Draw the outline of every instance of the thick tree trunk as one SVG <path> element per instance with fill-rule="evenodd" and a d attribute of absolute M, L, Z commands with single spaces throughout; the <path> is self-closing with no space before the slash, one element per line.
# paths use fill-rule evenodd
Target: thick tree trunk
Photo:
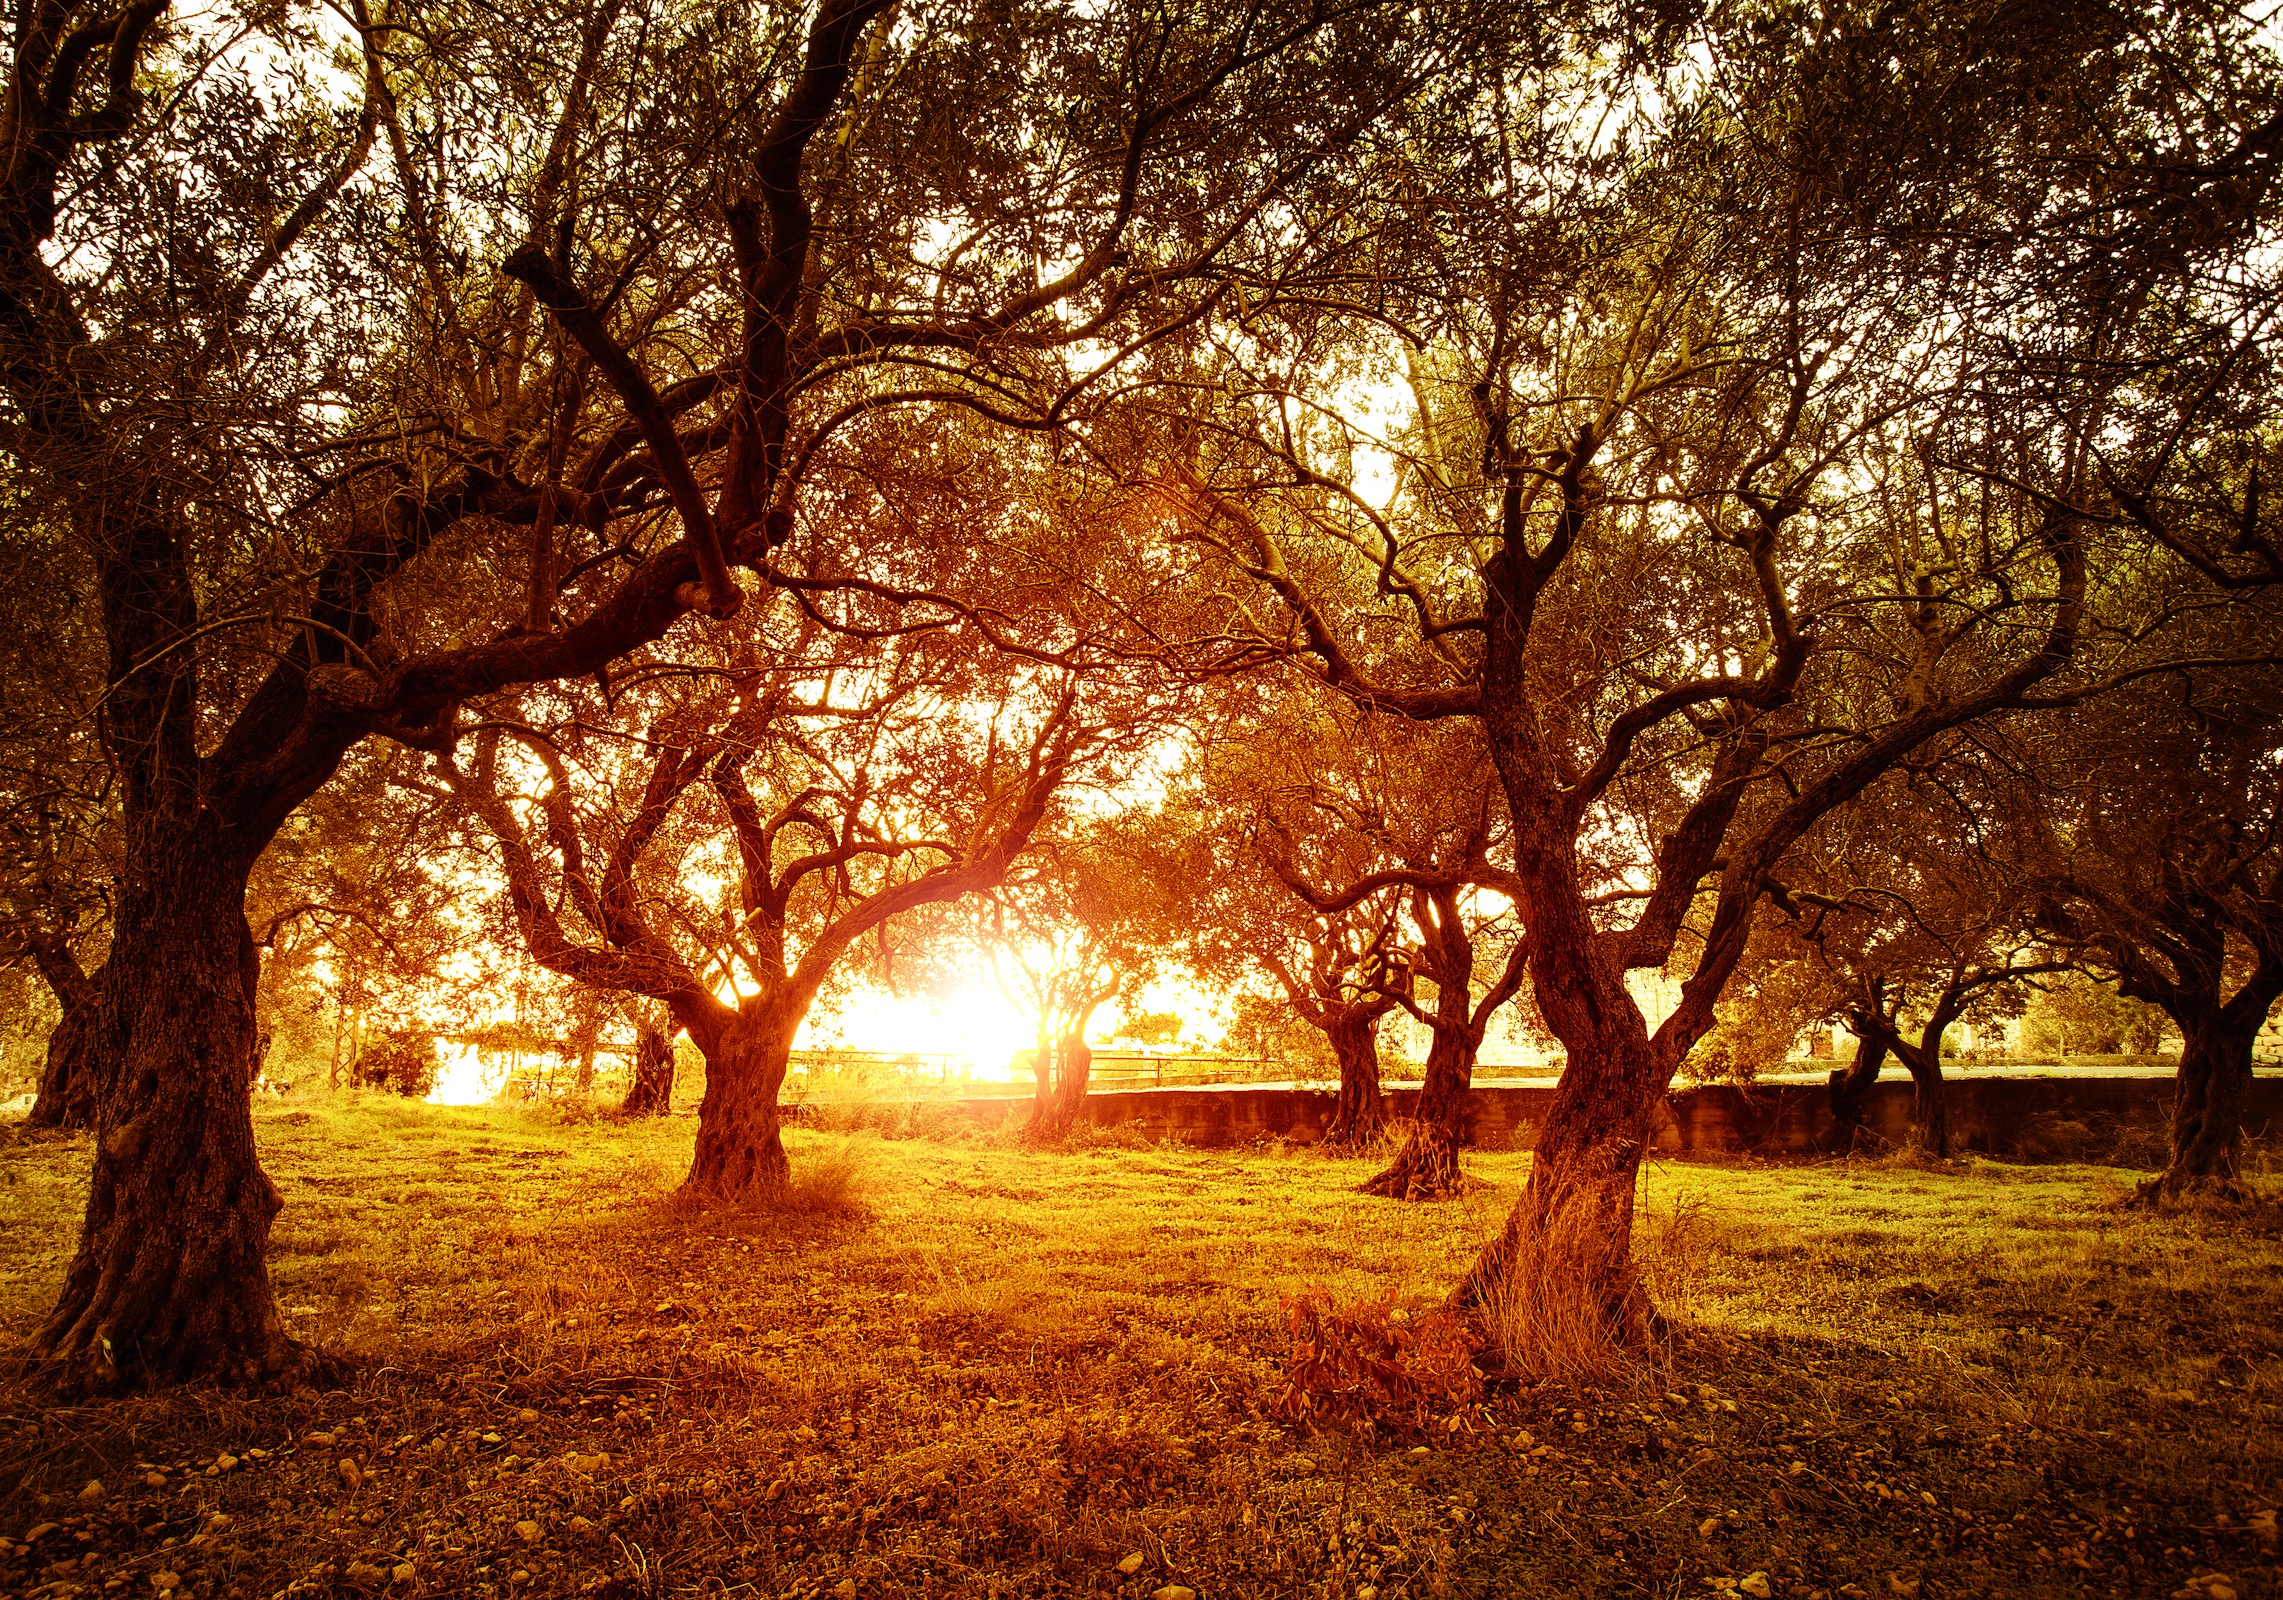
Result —
<path fill-rule="evenodd" d="M 1461 1028 L 1436 1027 L 1433 1031 L 1424 1080 L 1405 1140 L 1389 1167 L 1361 1186 L 1361 1192 L 1406 1200 L 1436 1199 L 1459 1192 L 1465 1184 L 1459 1161 L 1465 1109 L 1479 1036 Z"/>
<path fill-rule="evenodd" d="M 1066 1138 L 1082 1112 L 1089 1085 L 1092 1053 L 1080 1030 L 1074 1030 L 1055 1044 L 1042 1046 L 1038 1057 L 1036 1088 L 1031 1122 L 1026 1132 L 1028 1139 L 1050 1144 Z"/>
<path fill-rule="evenodd" d="M 1631 1239 L 1638 1174 L 1649 1147 L 1670 1071 L 1660 1067 L 1635 1011 L 1632 1030 L 1619 1025 L 1598 1058 L 1584 1054 L 1575 1038 L 1568 1040 L 1569 1056 L 1535 1148 L 1528 1185 L 1499 1236 L 1483 1251 L 1451 1299 L 1486 1318 L 1494 1327 L 1589 1329 L 1588 1340 L 1639 1347 L 1655 1322 L 1631 1255 Z"/>
<path fill-rule="evenodd" d="M 1324 1026 L 1340 1070 L 1340 1085 L 1334 1112 L 1322 1142 L 1328 1147 L 1366 1147 L 1377 1138 L 1385 1124 L 1376 1041 L 1377 1014 L 1366 1007 L 1350 1007 L 1338 1013 Z"/>
<path fill-rule="evenodd" d="M 754 999 L 712 1041 L 698 1040 L 706 1058 L 707 1078 L 692 1169 L 683 1189 L 712 1204 L 766 1201 L 781 1191 L 789 1177 L 789 1163 L 782 1141 L 779 1095 L 789 1067 L 790 1046 L 802 1017 Z"/>
<path fill-rule="evenodd" d="M 631 1082 L 620 1109 L 626 1116 L 665 1115 L 670 1110 L 675 1078 L 675 1051 L 672 1032 L 649 1023 L 638 1026 Z"/>
<path fill-rule="evenodd" d="M 1889 1053 L 1886 1043 L 1875 1033 L 1856 1033 L 1857 1057 L 1845 1068 L 1832 1070 L 1827 1080 L 1833 1121 L 1832 1144 L 1840 1153 L 1859 1149 L 1869 1135 L 1864 1124 L 1863 1099 L 1880 1074 Z"/>
<path fill-rule="evenodd" d="M 2141 1187 L 2141 1199 L 2154 1203 L 2202 1194 L 2235 1195 L 2245 1108 L 2253 1079 L 2252 1049 L 2265 1014 L 2230 1005 L 2226 1011 L 2247 1010 L 2247 1019 L 2230 1017 L 2215 1009 L 2198 1016 L 2176 1016 L 2183 1043 L 2173 1115 L 2170 1156 L 2164 1171 Z"/>
<path fill-rule="evenodd" d="M 1074 1031 L 1062 1041 L 1058 1080 L 1055 1086 L 1055 1116 L 1058 1129 L 1065 1134 L 1074 1126 L 1082 1111 L 1089 1089 L 1092 1052 L 1081 1033 Z"/>
<path fill-rule="evenodd" d="M 1951 1152 L 1939 1033 L 1932 1033 L 1929 1043 L 1895 1052 L 1911 1075 L 1914 1088 L 1912 1140 L 1919 1150 L 1940 1159 L 1947 1159 Z"/>
<path fill-rule="evenodd" d="M 244 869 L 226 856 L 204 825 L 173 841 L 165 860 L 145 860 L 122 898 L 92 1027 L 98 1098 L 97 1149 L 83 1231 L 56 1307 L 33 1336 L 32 1348 L 66 1392 L 98 1392 L 201 1376 L 228 1383 L 270 1384 L 308 1379 L 319 1369 L 310 1352 L 287 1335 L 274 1300 L 264 1260 L 267 1235 L 282 1201 L 257 1161 L 249 1103 L 256 1034 L 253 1006 L 259 960 L 243 913 Z"/>

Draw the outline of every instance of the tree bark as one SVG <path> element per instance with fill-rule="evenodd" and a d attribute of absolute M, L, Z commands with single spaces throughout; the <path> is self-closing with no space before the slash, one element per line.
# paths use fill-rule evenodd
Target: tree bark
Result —
<path fill-rule="evenodd" d="M 204 817 L 159 860 L 145 860 L 123 894 L 93 1020 L 98 1145 L 82 1234 L 57 1305 L 32 1338 L 32 1349 L 64 1392 L 106 1392 L 200 1376 L 223 1382 L 268 1385 L 317 1377 L 321 1364 L 284 1330 L 263 1257 L 270 1225 L 282 1202 L 256 1157 L 249 1100 L 256 1038 L 254 1002 L 259 959 L 242 909 L 246 872 L 214 836 L 217 826 Z"/>
<path fill-rule="evenodd" d="M 1340 1068 L 1339 1095 L 1322 1143 L 1332 1148 L 1369 1146 L 1385 1126 L 1376 1038 L 1377 1020 L 1385 1008 L 1345 1007 L 1323 1024 Z"/>
<path fill-rule="evenodd" d="M 1896 1053 L 1910 1074 L 1914 1087 L 1912 1139 L 1920 1151 L 1943 1160 L 1952 1154 L 1940 1046 L 1945 1025 L 1929 1028 L 1918 1047 L 1900 1049 Z"/>
<path fill-rule="evenodd" d="M 1406 1200 L 1430 1200 L 1459 1192 L 1465 1182 L 1459 1162 L 1465 1108 L 1479 1035 L 1468 1029 L 1438 1027 L 1433 1030 L 1426 1070 L 1415 1112 L 1403 1144 L 1388 1167 L 1361 1186 L 1361 1192 Z"/>
<path fill-rule="evenodd" d="M 1062 1042 L 1060 1058 L 1061 1066 L 1055 1089 L 1055 1118 L 1059 1132 L 1065 1134 L 1076 1124 L 1089 1090 L 1092 1051 L 1080 1031 L 1074 1030 Z"/>
<path fill-rule="evenodd" d="M 2140 1188 L 2140 1199 L 2151 1204 L 2208 1193 L 2232 1198 L 2239 1193 L 2237 1182 L 2244 1114 L 2253 1078 L 2253 1047 L 2265 1011 L 2234 1005 L 2175 1016 L 2183 1041 L 2172 1120 L 2170 1155 L 2165 1170 Z"/>
<path fill-rule="evenodd" d="M 782 1142 L 779 1094 L 788 1071 L 791 1042 L 807 1007 L 766 1006 L 760 999 L 748 999 L 735 1017 L 712 1038 L 696 1038 L 707 1062 L 707 1086 L 701 1103 L 695 1157 L 683 1190 L 713 1204 L 766 1201 L 782 1190 L 789 1177 L 789 1162 Z"/>
<path fill-rule="evenodd" d="M 1635 1012 L 1633 1038 L 1619 1024 L 1599 1060 L 1582 1059 L 1576 1033 L 1564 1040 L 1570 1052 L 1533 1155 L 1529 1182 L 1500 1235 L 1482 1252 L 1451 1298 L 1454 1305 L 1478 1311 L 1494 1308 L 1511 1292 L 1584 1296 L 1615 1343 L 1637 1347 L 1648 1339 L 1655 1320 L 1630 1253 L 1638 1173 L 1654 1134 L 1656 1110 L 1669 1080 Z"/>
<path fill-rule="evenodd" d="M 623 1116 L 666 1115 L 670 1109 L 675 1077 L 675 1052 L 672 1033 L 666 1028 L 646 1023 L 638 1027 L 631 1083 L 620 1109 Z"/>
<path fill-rule="evenodd" d="M 1830 1105 L 1833 1117 L 1832 1145 L 1843 1152 L 1859 1149 L 1867 1136 L 1863 1112 L 1863 1099 L 1880 1074 L 1889 1053 L 1886 1043 L 1873 1031 L 1852 1030 L 1857 1040 L 1857 1056 L 1847 1067 L 1833 1070 L 1828 1077 Z"/>
<path fill-rule="evenodd" d="M 1037 1060 L 1033 1115 L 1026 1135 L 1035 1142 L 1050 1143 L 1066 1138 L 1078 1119 L 1089 1087 L 1092 1051 L 1085 1042 L 1080 1025 L 1054 1044 L 1041 1045 Z"/>
<path fill-rule="evenodd" d="M 31 1125 L 81 1131 L 95 1127 L 98 1095 L 93 1055 L 95 1014 L 102 974 L 91 980 L 83 974 L 68 950 L 37 951 L 34 956 L 58 1003 L 61 1017 L 49 1037 L 44 1067 L 35 1101 L 27 1119 Z"/>

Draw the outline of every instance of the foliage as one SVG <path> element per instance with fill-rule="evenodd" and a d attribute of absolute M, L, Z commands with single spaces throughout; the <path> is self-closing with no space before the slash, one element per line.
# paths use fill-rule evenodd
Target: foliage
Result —
<path fill-rule="evenodd" d="M 2125 996 L 2115 987 L 2085 973 L 2063 973 L 2040 984 L 2028 1002 L 2020 1024 L 2020 1049 L 2024 1055 L 2148 1055 L 2155 1051 L 2169 1022 L 2162 1010 L 2152 1003 Z"/>
<path fill-rule="evenodd" d="M 438 1069 L 437 1045 L 434 1035 L 393 1031 L 365 1050 L 353 1067 L 353 1082 L 361 1087 L 388 1090 L 409 1099 L 423 1099 L 433 1090 Z"/>
<path fill-rule="evenodd" d="M 1280 1302 L 1293 1340 L 1275 1403 L 1279 1414 L 1293 1421 L 1396 1436 L 1456 1432 L 1467 1424 L 1467 1411 L 1483 1394 L 1482 1374 L 1474 1364 L 1477 1342 L 1465 1317 L 1445 1307 L 1415 1314 L 1396 1307 L 1392 1289 L 1380 1298 L 1337 1305 L 1328 1289 L 1315 1287 Z"/>

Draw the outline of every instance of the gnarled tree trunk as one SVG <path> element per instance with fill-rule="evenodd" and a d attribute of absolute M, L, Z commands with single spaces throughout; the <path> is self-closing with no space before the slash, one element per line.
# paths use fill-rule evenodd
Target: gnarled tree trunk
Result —
<path fill-rule="evenodd" d="M 60 1007 L 60 1019 L 50 1035 L 41 1080 L 28 1120 L 34 1126 L 79 1130 L 92 1128 L 96 1123 L 97 1088 L 93 1055 L 96 1006 L 103 974 L 91 980 L 82 973 L 68 951 L 58 951 L 36 957 Z"/>
<path fill-rule="evenodd" d="M 1057 1131 L 1064 1135 L 1077 1123 L 1089 1090 L 1092 1051 L 1080 1032 L 1074 1030 L 1062 1040 L 1060 1050 L 1060 1069 L 1054 1091 L 1054 1115 Z"/>
<path fill-rule="evenodd" d="M 2180 1199 L 2203 1193 L 2233 1195 L 2236 1191 L 2244 1115 L 2253 1078 L 2253 1047 L 2265 1011 L 2231 1005 L 2177 1016 L 2183 1045 L 2172 1118 L 2170 1155 L 2165 1170 L 2142 1186 L 2139 1198 L 2149 1202 Z"/>
<path fill-rule="evenodd" d="M 1377 1020 L 1386 1008 L 1345 1007 L 1323 1024 L 1339 1066 L 1340 1080 L 1337 1102 L 1322 1142 L 1329 1148 L 1368 1146 L 1385 1126 L 1376 1039 Z"/>
<path fill-rule="evenodd" d="M 81 1238 L 57 1305 L 33 1337 L 32 1348 L 67 1392 L 101 1392 L 201 1375 L 227 1383 L 274 1383 L 312 1376 L 318 1365 L 307 1348 L 287 1336 L 264 1265 L 266 1240 L 281 1200 L 257 1160 L 249 1102 L 256 1038 L 254 999 L 259 960 L 242 910 L 246 869 L 225 852 L 207 812 L 158 859 L 143 859 L 123 895 L 93 1020 L 98 1146 Z"/>
<path fill-rule="evenodd" d="M 1920 1151 L 1940 1159 L 1948 1159 L 1952 1149 L 1947 1117 L 1946 1086 L 1941 1064 L 1941 1031 L 1930 1030 L 1927 1038 L 1919 1047 L 1899 1049 L 1896 1053 L 1910 1074 L 1914 1087 L 1912 1140 Z"/>
<path fill-rule="evenodd" d="M 707 1077 L 694 1159 L 683 1190 L 710 1202 L 765 1201 L 783 1189 L 791 1171 L 783 1143 L 779 1095 L 788 1071 L 791 1043 L 806 1008 L 771 1007 L 749 998 L 739 1012 L 712 1037 L 693 1036 L 706 1057 Z"/>
<path fill-rule="evenodd" d="M 1863 1099 L 1878 1078 L 1889 1053 L 1886 1043 L 1873 1032 L 1856 1032 L 1857 1054 L 1847 1067 L 1833 1070 L 1828 1077 L 1829 1102 L 1833 1118 L 1832 1146 L 1840 1152 L 1859 1150 L 1869 1136 L 1864 1120 Z"/>
<path fill-rule="evenodd" d="M 1041 1046 L 1037 1059 L 1034 1103 L 1026 1137 L 1047 1144 L 1067 1137 L 1082 1110 L 1089 1084 L 1092 1053 L 1080 1034 L 1074 1031 L 1057 1042 Z"/>
<path fill-rule="evenodd" d="M 1493 1314 L 1518 1296 L 1585 1297 L 1598 1321 L 1617 1343 L 1637 1346 L 1647 1339 L 1654 1319 L 1631 1255 L 1631 1238 L 1638 1174 L 1654 1134 L 1656 1112 L 1671 1077 L 1634 1012 L 1630 1031 L 1619 1017 L 1598 1059 L 1585 1057 L 1576 1030 L 1564 1039 L 1570 1053 L 1535 1148 L 1528 1185 L 1498 1238 L 1482 1252 L 1452 1297 L 1454 1304 Z"/>
<path fill-rule="evenodd" d="M 670 1110 L 676 1071 L 675 1051 L 672 1034 L 668 1029 L 645 1022 L 637 1030 L 631 1082 L 620 1109 L 623 1115 L 665 1115 Z"/>
<path fill-rule="evenodd" d="M 1408 1200 L 1434 1199 L 1458 1192 L 1464 1185 L 1459 1156 L 1464 1130 L 1464 1116 L 1478 1036 L 1465 1028 L 1434 1028 L 1424 1079 L 1404 1142 L 1388 1167 L 1361 1186 L 1361 1192 Z"/>

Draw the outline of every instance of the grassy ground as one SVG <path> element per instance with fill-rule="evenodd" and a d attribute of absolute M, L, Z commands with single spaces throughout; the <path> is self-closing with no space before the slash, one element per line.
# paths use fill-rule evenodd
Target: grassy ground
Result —
<path fill-rule="evenodd" d="M 1471 1163 L 1490 1186 L 1464 1201 L 1413 1207 L 1353 1195 L 1362 1168 L 1298 1151 L 1199 1152 L 1116 1142 L 1044 1156 L 979 1140 L 796 1134 L 802 1210 L 697 1215 L 670 1200 L 693 1135 L 688 1119 L 629 1126 L 368 1101 L 257 1113 L 265 1160 L 289 1202 L 275 1229 L 274 1278 L 296 1330 L 359 1363 L 347 1390 L 268 1399 L 189 1391 L 70 1409 L 0 1386 L 0 1595 L 776 1595 L 1322 1596 L 1353 1600 L 1442 1595 L 2207 1595 L 2274 1593 L 2282 1237 L 2274 1211 L 2163 1219 L 2111 1210 L 2119 1176 L 2089 1168 L 1662 1165 L 1647 1178 L 1641 1248 L 1677 1336 L 1654 1364 L 1597 1387 L 1511 1390 L 1424 1444 L 1296 1433 L 1274 1417 L 1286 1296 L 1320 1283 L 1344 1297 L 1434 1298 L 1510 1203 L 1529 1158 L 1487 1153 Z M 87 1145 L 0 1128 L 0 1343 L 19 1340 L 51 1299 L 77 1222 Z"/>

